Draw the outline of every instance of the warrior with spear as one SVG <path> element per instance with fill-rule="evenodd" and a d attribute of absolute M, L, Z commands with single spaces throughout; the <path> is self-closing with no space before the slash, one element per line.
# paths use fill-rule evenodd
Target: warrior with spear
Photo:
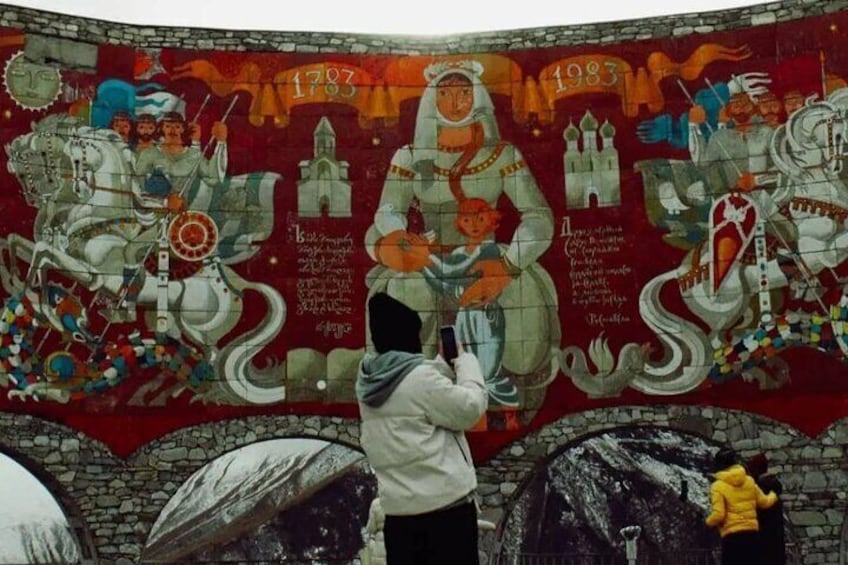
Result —
<path fill-rule="evenodd" d="M 717 293 L 725 276 L 731 267 L 738 262 L 748 246 L 753 242 L 760 278 L 757 291 L 759 300 L 759 327 L 770 327 L 774 322 L 770 293 L 771 287 L 767 266 L 770 261 L 767 251 L 766 236 L 767 231 L 780 242 L 779 252 L 794 263 L 798 273 L 810 289 L 822 286 L 816 274 L 807 264 L 795 245 L 796 228 L 794 223 L 782 213 L 780 204 L 772 193 L 765 189 L 765 185 L 781 185 L 780 174 L 755 174 L 750 170 L 744 172 L 737 161 L 740 155 L 734 155 L 714 130 L 710 140 L 716 144 L 726 164 L 733 168 L 737 181 L 730 194 L 716 195 L 710 214 L 711 247 L 713 251 L 710 288 L 713 293 Z M 827 319 L 831 312 L 817 293 L 812 298 L 816 301 Z M 682 83 L 677 81 L 690 104 L 697 108 L 693 99 Z M 843 354 L 848 355 L 848 348 L 842 340 L 837 341 Z M 746 208 L 751 210 L 750 221 L 746 222 Z M 706 84 L 715 93 L 713 84 L 707 79 Z"/>
<path fill-rule="evenodd" d="M 119 307 L 130 322 L 135 321 L 135 305 L 145 277 L 144 262 L 163 235 L 170 220 L 187 209 L 208 210 L 214 188 L 225 179 L 228 161 L 226 119 L 237 99 L 234 99 L 223 118 L 213 124 L 211 131 L 212 137 L 206 147 L 200 148 L 201 129 L 197 121 L 208 100 L 208 95 L 193 121 L 187 122 L 181 113 L 174 111 L 165 113 L 158 126 L 162 139 L 161 143 L 145 149 L 139 154 L 135 169 L 135 177 L 140 198 L 136 201 L 143 207 L 136 214 L 142 227 L 138 236 L 125 247 L 122 291 L 119 295 Z M 207 160 L 205 153 L 212 142 L 216 143 L 212 156 Z"/>

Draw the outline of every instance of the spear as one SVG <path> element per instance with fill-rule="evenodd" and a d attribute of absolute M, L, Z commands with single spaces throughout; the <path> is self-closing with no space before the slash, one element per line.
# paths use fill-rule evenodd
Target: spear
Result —
<path fill-rule="evenodd" d="M 192 183 L 202 160 L 198 160 L 195 164 L 183 183 L 183 185 L 177 195 L 182 196 L 186 190 Z M 236 94 L 222 117 L 220 121 L 225 124 L 229 116 L 238 100 L 239 96 L 240 95 Z M 201 158 L 203 158 L 215 139 L 214 137 L 211 137 L 201 151 Z"/>
<path fill-rule="evenodd" d="M 827 99 L 828 92 L 827 92 L 826 69 L 826 60 L 825 55 L 823 50 L 820 50 L 820 58 L 821 74 L 822 88 L 823 100 Z"/>
<path fill-rule="evenodd" d="M 33 354 L 34 355 L 39 353 L 53 329 L 52 325 L 46 323 L 45 328 L 45 332 L 42 339 L 36 347 Z M 71 294 L 76 288 L 79 282 L 75 281 L 68 291 L 68 294 Z M 66 346 L 66 351 L 68 349 Z"/>
<path fill-rule="evenodd" d="M 202 103 L 200 107 L 191 121 L 191 123 L 196 123 L 198 120 L 209 101 L 212 95 L 207 94 Z"/>

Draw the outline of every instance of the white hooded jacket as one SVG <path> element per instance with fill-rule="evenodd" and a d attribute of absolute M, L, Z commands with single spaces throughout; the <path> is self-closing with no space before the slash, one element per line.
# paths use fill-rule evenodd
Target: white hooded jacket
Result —
<path fill-rule="evenodd" d="M 479 363 L 473 353 L 461 353 L 454 362 L 456 378 L 454 383 L 454 373 L 443 360 L 424 361 L 406 374 L 384 402 L 375 407 L 359 402 L 361 418 L 361 444 L 377 477 L 379 496 L 386 515 L 415 515 L 430 512 L 456 502 L 473 491 L 477 485 L 476 474 L 464 431 L 473 427 L 486 412 L 488 397 Z M 361 371 L 367 372 L 368 364 L 364 362 Z"/>

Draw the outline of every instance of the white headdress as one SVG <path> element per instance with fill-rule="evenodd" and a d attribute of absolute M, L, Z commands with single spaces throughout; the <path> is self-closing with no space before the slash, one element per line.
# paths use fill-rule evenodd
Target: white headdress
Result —
<path fill-rule="evenodd" d="M 471 72 L 479 76 L 483 74 L 484 68 L 482 64 L 477 61 L 471 60 L 463 60 L 461 61 L 443 61 L 431 64 L 426 67 L 424 71 L 425 78 L 429 84 L 446 75 L 450 71 L 461 69 Z"/>
<path fill-rule="evenodd" d="M 413 164 L 424 161 L 435 162 L 438 150 L 438 127 L 462 127 L 477 122 L 482 124 L 484 135 L 484 145 L 492 145 L 501 140 L 494 114 L 494 106 L 487 89 L 480 79 L 484 71 L 483 65 L 477 61 L 470 60 L 444 61 L 432 64 L 425 68 L 424 75 L 428 82 L 420 101 L 416 121 L 413 145 Z M 468 115 L 460 121 L 452 121 L 442 116 L 437 107 L 437 87 L 444 78 L 454 74 L 462 75 L 470 80 L 473 90 L 473 106 Z"/>

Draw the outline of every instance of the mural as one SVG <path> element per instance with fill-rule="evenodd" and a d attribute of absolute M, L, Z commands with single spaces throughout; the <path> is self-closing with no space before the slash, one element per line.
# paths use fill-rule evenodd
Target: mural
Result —
<path fill-rule="evenodd" d="M 259 413 L 356 415 L 353 384 L 358 361 L 369 346 L 365 305 L 369 294 L 385 291 L 420 311 L 427 354 L 437 352 L 437 326 L 451 323 L 482 362 L 491 407 L 471 441 L 484 459 L 512 438 L 567 413 L 616 404 L 698 403 L 737 407 L 786 421 L 813 435 L 846 414 L 844 359 L 848 350 L 846 132 L 848 125 L 848 62 L 839 47 L 847 14 L 738 32 L 622 44 L 444 56 L 404 56 L 199 51 L 100 46 L 95 73 L 26 60 L 23 35 L 2 31 L 3 85 L 3 225 L 0 229 L 0 366 L 0 409 L 48 416 L 103 440 L 119 455 L 176 428 L 213 419 Z"/>

